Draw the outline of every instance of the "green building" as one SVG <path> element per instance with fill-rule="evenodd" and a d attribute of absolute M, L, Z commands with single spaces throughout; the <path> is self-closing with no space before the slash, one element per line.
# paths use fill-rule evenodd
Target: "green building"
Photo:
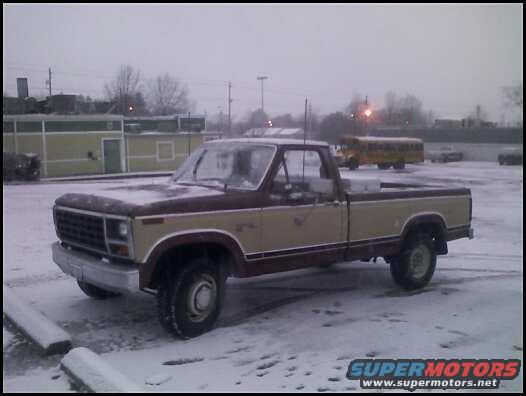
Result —
<path fill-rule="evenodd" d="M 203 116 L 179 116 L 128 118 L 112 115 L 63 116 L 35 114 L 3 116 L 3 152 L 36 153 L 41 160 L 41 177 L 50 177 L 112 173 L 175 170 L 188 155 L 206 140 L 220 138 L 219 133 L 205 132 L 206 124 Z"/>

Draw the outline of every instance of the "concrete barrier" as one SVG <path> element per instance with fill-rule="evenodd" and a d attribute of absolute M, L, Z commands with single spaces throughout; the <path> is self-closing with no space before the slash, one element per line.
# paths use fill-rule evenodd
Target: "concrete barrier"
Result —
<path fill-rule="evenodd" d="M 67 352 L 72 346 L 71 336 L 49 319 L 32 307 L 21 298 L 14 293 L 11 289 L 4 284 L 3 287 L 3 312 L 11 322 L 47 355 Z"/>
<path fill-rule="evenodd" d="M 110 365 L 98 355 L 89 349 L 84 347 L 79 347 L 73 349 L 66 354 L 61 362 L 61 367 L 71 379 L 90 392 L 141 392 L 145 391 L 123 374 Z"/>

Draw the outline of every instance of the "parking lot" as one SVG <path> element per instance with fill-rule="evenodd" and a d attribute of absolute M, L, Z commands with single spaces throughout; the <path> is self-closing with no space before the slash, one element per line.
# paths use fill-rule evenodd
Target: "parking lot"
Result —
<path fill-rule="evenodd" d="M 395 286 L 384 261 L 339 263 L 329 268 L 313 268 L 246 279 L 229 279 L 225 307 L 217 327 L 203 336 L 187 341 L 173 339 L 162 330 L 157 320 L 155 297 L 140 292 L 108 301 L 91 300 L 80 291 L 74 280 L 63 274 L 51 260 L 50 244 L 56 240 L 51 209 L 55 199 L 65 192 L 88 192 L 96 186 L 163 182 L 163 177 L 118 180 L 4 185 L 4 283 L 72 335 L 75 346 L 85 346 L 100 354 L 110 363 L 147 390 L 172 391 L 264 391 L 360 391 L 359 384 L 344 377 L 350 360 L 357 358 L 522 358 L 523 242 L 523 166 L 503 166 L 490 162 L 461 162 L 438 164 L 427 162 L 419 165 L 408 165 L 406 169 L 381 171 L 374 167 L 365 166 L 356 171 L 341 170 L 344 177 L 377 177 L 381 180 L 469 187 L 472 191 L 474 240 L 464 239 L 450 243 L 448 256 L 439 256 L 436 272 L 429 286 L 415 292 L 402 291 Z M 73 390 L 64 374 L 57 367 L 60 357 L 42 358 L 25 339 L 4 320 L 4 390 Z M 516 380 L 501 382 L 501 390 L 522 391 L 522 372 Z"/>

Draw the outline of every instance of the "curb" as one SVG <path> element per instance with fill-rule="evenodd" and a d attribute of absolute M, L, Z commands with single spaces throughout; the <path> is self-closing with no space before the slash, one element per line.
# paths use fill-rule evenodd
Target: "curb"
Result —
<path fill-rule="evenodd" d="M 60 364 L 61 369 L 76 382 L 90 392 L 143 392 L 144 390 L 123 374 L 110 365 L 101 357 L 89 349 L 84 347 L 79 347 L 71 350 L 65 355 Z"/>
<path fill-rule="evenodd" d="M 71 336 L 61 328 L 27 303 L 13 292 L 9 287 L 3 284 L 3 312 L 11 322 L 47 355 L 67 352 L 71 349 L 72 343 Z"/>

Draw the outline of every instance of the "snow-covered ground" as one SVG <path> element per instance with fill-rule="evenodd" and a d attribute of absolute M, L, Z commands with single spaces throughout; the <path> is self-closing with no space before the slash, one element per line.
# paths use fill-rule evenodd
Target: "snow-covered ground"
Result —
<path fill-rule="evenodd" d="M 503 167 L 487 162 L 461 162 L 457 163 L 411 165 L 400 171 L 381 171 L 371 166 L 350 172 L 342 169 L 343 177 L 377 177 L 384 181 L 415 182 L 472 188 L 475 239 L 450 242 L 448 255 L 439 257 L 434 278 L 428 287 L 413 293 L 405 292 L 393 286 L 386 263 L 339 263 L 328 269 L 308 269 L 242 280 L 230 279 L 224 311 L 216 328 L 203 336 L 187 341 L 170 338 L 158 325 L 154 297 L 141 292 L 109 301 L 92 301 L 80 291 L 73 280 L 62 273 L 51 260 L 50 244 L 55 240 L 51 210 L 54 199 L 65 192 L 88 192 L 103 185 L 112 186 L 160 182 L 162 178 L 152 178 L 4 186 L 4 282 L 36 308 L 71 333 L 75 346 L 85 346 L 102 355 L 109 363 L 148 390 L 159 391 L 345 391 L 360 390 L 358 383 L 344 378 L 349 361 L 356 358 L 522 358 L 523 336 L 522 320 L 523 304 L 523 230 L 522 167 Z M 4 390 L 72 390 L 63 373 L 57 369 L 59 357 L 43 358 L 8 324 L 4 324 Z M 522 372 L 516 380 L 501 382 L 501 390 L 522 391 Z"/>

